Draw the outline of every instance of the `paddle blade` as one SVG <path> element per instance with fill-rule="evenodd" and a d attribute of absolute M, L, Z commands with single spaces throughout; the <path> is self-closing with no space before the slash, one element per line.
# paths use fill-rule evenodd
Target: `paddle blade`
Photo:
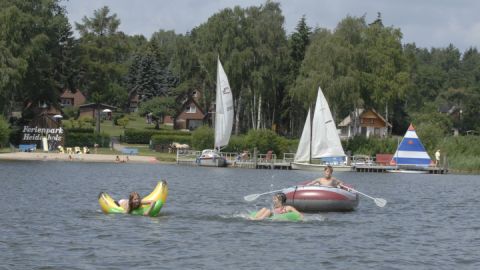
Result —
<path fill-rule="evenodd" d="M 256 200 L 261 194 L 251 194 L 244 197 L 245 202 L 246 201 L 250 201 L 248 202 Z"/>
<path fill-rule="evenodd" d="M 385 199 L 381 198 L 375 198 L 375 200 L 374 200 L 377 206 L 382 207 L 384 207 L 387 203 L 387 201 Z"/>

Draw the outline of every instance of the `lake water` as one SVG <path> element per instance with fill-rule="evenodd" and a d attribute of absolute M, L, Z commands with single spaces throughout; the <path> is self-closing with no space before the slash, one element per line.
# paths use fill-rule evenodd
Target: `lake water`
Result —
<path fill-rule="evenodd" d="M 0 269 L 480 269 L 480 245 L 479 176 L 463 175 L 420 175 L 398 174 L 333 173 L 337 177 L 370 196 L 386 198 L 388 205 L 381 209 L 369 199 L 363 197 L 357 210 L 349 213 L 306 214 L 303 222 L 250 221 L 245 218 L 248 212 L 270 204 L 271 195 L 263 196 L 250 204 L 242 199 L 245 195 L 283 188 L 319 176 L 314 172 L 185 167 L 175 165 L 74 163 L 60 162 L 0 162 Z M 105 191 L 117 199 L 126 197 L 130 191 L 137 191 L 142 195 L 147 195 L 161 178 L 169 182 L 169 197 L 160 216 L 155 218 L 124 215 L 106 215 L 101 212 L 97 200 L 98 192 Z"/>

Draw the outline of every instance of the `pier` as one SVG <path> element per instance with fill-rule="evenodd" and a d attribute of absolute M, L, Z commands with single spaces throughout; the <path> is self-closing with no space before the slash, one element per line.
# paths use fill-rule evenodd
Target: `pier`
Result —
<path fill-rule="evenodd" d="M 276 154 L 271 153 L 263 154 L 258 154 L 254 153 L 246 157 L 241 158 L 238 153 L 221 152 L 220 155 L 227 160 L 227 167 L 234 168 L 263 169 L 290 170 L 292 169 L 291 162 L 293 162 L 294 153 L 285 153 L 282 158 L 277 158 Z M 351 172 L 376 173 L 413 173 L 436 174 L 448 174 L 448 166 L 437 167 L 431 166 L 427 167 L 405 166 L 396 166 L 380 164 L 373 162 L 357 164 L 351 164 Z M 196 159 L 201 155 L 201 151 L 187 150 L 177 150 L 177 164 L 191 166 L 199 166 Z"/>
<path fill-rule="evenodd" d="M 448 174 L 448 169 L 444 167 L 398 167 L 394 166 L 376 165 L 353 165 L 353 171 L 357 172 L 380 173 L 393 173 L 397 172 L 402 173 L 415 173 L 436 174 Z"/>
<path fill-rule="evenodd" d="M 291 163 L 293 160 L 293 155 L 290 159 L 289 154 L 284 154 L 283 159 L 277 159 L 277 155 L 273 153 L 248 155 L 247 157 L 240 157 L 238 153 L 220 152 L 219 154 L 227 160 L 227 167 L 236 168 L 263 169 L 270 169 L 291 170 Z M 177 150 L 177 164 L 181 165 L 198 166 L 197 159 L 201 154 L 201 151 L 187 150 Z"/>

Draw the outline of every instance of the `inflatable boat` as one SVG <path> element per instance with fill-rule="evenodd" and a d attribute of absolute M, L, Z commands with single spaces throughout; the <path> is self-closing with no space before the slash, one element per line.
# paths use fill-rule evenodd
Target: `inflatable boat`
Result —
<path fill-rule="evenodd" d="M 166 201 L 168 193 L 168 186 L 166 181 L 163 180 L 159 182 L 151 193 L 143 198 L 141 199 L 144 200 L 155 201 L 155 203 L 152 210 L 150 211 L 149 216 L 153 217 L 158 216 L 159 213 Z M 98 199 L 101 209 L 105 214 L 120 213 L 126 213 L 125 209 L 119 206 L 111 196 L 104 192 L 101 192 L 98 197 Z M 137 215 L 143 215 L 150 207 L 150 205 L 143 205 L 138 208 L 133 210 L 130 214 Z"/>
<path fill-rule="evenodd" d="M 282 192 L 286 194 L 287 199 L 286 204 L 294 207 L 301 212 L 343 212 L 355 210 L 359 203 L 359 195 L 355 193 L 339 188 L 324 186 L 305 186 L 301 185 L 285 189 Z"/>
<path fill-rule="evenodd" d="M 300 221 L 302 220 L 302 216 L 299 214 L 295 212 L 286 212 L 288 213 L 279 214 L 275 214 L 265 219 L 269 220 L 288 221 Z M 257 211 L 253 211 L 255 212 L 251 212 L 249 216 L 252 218 L 254 218 L 257 213 Z"/>

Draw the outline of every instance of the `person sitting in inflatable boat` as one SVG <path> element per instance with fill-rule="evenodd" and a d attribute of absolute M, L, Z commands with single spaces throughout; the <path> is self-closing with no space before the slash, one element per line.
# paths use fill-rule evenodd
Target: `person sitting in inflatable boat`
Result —
<path fill-rule="evenodd" d="M 262 220 L 269 217 L 273 215 L 277 215 L 284 214 L 290 212 L 294 212 L 300 215 L 301 219 L 304 216 L 292 206 L 286 205 L 285 204 L 287 199 L 285 194 L 283 193 L 278 193 L 273 196 L 273 205 L 274 203 L 273 210 L 272 210 L 265 208 L 263 208 L 255 214 L 256 215 L 250 219 L 255 220 Z"/>
<path fill-rule="evenodd" d="M 328 186 L 341 188 L 344 184 L 343 182 L 333 177 L 332 178 L 333 168 L 329 165 L 325 167 L 324 172 L 324 177 L 316 179 L 306 184 L 307 185 L 315 185 Z"/>
<path fill-rule="evenodd" d="M 153 201 L 142 200 L 140 196 L 137 192 L 131 192 L 128 200 L 126 199 L 122 199 L 117 202 L 118 205 L 124 209 L 125 209 L 126 213 L 130 213 L 134 210 L 138 208 L 142 205 L 150 205 L 149 209 L 143 215 L 148 216 L 155 203 L 155 201 L 151 200 Z"/>

